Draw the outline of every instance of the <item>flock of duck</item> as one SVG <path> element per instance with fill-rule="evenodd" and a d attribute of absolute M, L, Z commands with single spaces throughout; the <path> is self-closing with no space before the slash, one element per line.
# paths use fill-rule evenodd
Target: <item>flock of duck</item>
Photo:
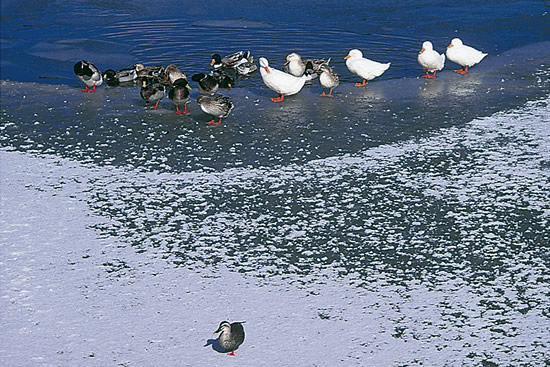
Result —
<path fill-rule="evenodd" d="M 187 106 L 191 89 L 187 75 L 174 64 L 166 66 L 147 66 L 137 64 L 130 68 L 116 71 L 109 69 L 102 73 L 92 62 L 82 60 L 74 65 L 74 72 L 85 85 L 84 92 L 92 92 L 105 81 L 109 85 L 113 86 L 126 83 L 139 83 L 141 87 L 140 94 L 147 104 L 156 103 L 151 108 L 156 109 L 168 90 L 168 98 L 176 107 L 176 114 L 189 113 Z M 222 119 L 228 116 L 234 106 L 230 99 L 217 93 L 220 88 L 229 88 L 235 83 L 232 74 L 247 75 L 254 73 L 258 68 L 249 51 L 240 51 L 222 58 L 219 54 L 213 54 L 210 65 L 214 69 L 208 74 L 200 73 L 193 75 L 191 79 L 198 83 L 198 89 L 201 95 L 196 100 L 203 112 L 212 116 L 208 124 L 215 125 L 220 124 Z M 272 90 L 278 93 L 280 97 L 270 98 L 274 102 L 282 102 L 286 96 L 297 94 L 302 89 L 306 82 L 318 77 L 323 91 L 320 97 L 333 97 L 332 92 L 339 84 L 339 76 L 329 65 L 331 59 L 310 59 L 304 60 L 296 53 L 291 53 L 286 58 L 284 71 L 271 67 L 265 57 L 259 58 L 260 74 L 265 85 Z M 454 38 L 447 47 L 446 54 L 435 51 L 430 41 L 424 42 L 417 58 L 418 62 L 427 73 L 421 77 L 434 79 L 437 71 L 442 70 L 447 59 L 462 67 L 454 72 L 466 74 L 469 68 L 481 61 L 487 54 L 463 44 L 459 38 Z M 355 86 L 366 86 L 367 82 L 381 75 L 390 67 L 391 63 L 381 63 L 365 58 L 360 50 L 352 49 L 345 58 L 346 65 L 350 72 L 360 77 L 361 81 Z"/>

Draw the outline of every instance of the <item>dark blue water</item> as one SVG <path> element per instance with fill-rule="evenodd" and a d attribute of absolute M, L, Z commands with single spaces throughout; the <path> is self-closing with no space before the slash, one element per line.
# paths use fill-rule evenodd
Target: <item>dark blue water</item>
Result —
<path fill-rule="evenodd" d="M 5 0 L 2 4 L 2 79 L 75 84 L 72 68 L 75 60 L 88 59 L 96 62 L 101 69 L 125 67 L 134 63 L 175 63 L 190 73 L 206 70 L 212 53 L 228 53 L 242 49 L 250 49 L 257 58 L 263 56 L 280 65 L 288 53 L 295 51 L 307 57 L 331 57 L 345 81 L 354 79 L 342 67 L 344 57 L 351 48 L 360 48 L 372 59 L 392 63 L 392 67 L 382 78 L 413 77 L 421 71 L 416 63 L 416 56 L 423 40 L 431 40 L 437 50 L 443 51 L 453 37 L 460 37 L 469 44 L 493 55 L 524 45 L 549 39 L 548 3 L 541 1 L 471 1 L 451 2 L 429 1 L 351 1 L 332 3 L 321 1 L 296 2 L 290 1 L 259 1 L 237 7 L 232 1 L 208 1 L 193 5 L 176 1 L 161 1 L 151 5 L 117 2 L 82 1 L 76 2 L 48 1 L 24 3 Z"/>

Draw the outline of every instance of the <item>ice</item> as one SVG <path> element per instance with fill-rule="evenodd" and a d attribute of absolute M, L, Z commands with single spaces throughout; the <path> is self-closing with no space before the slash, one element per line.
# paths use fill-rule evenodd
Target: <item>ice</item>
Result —
<path fill-rule="evenodd" d="M 86 163 L 53 155 L 22 153 L 7 149 L 0 151 L 1 170 L 1 323 L 0 364 L 12 366 L 41 365 L 250 365 L 360 365 L 460 365 L 542 363 L 548 360 L 547 289 L 550 282 L 545 247 L 535 246 L 531 236 L 549 237 L 544 218 L 549 211 L 549 99 L 527 103 L 525 107 L 440 130 L 422 138 L 371 148 L 360 152 L 283 166 L 172 173 Z M 232 358 L 206 346 L 220 320 L 246 320 L 247 340 Z M 433 169 L 432 162 L 449 162 L 447 169 Z M 439 209 L 430 212 L 424 207 L 437 205 Z"/>

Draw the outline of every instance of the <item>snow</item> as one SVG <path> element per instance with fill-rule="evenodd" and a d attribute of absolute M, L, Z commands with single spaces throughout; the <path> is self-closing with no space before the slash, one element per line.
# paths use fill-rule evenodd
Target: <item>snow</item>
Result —
<path fill-rule="evenodd" d="M 498 266 L 498 254 L 513 245 L 529 247 L 529 241 L 502 227 L 506 218 L 499 212 L 521 203 L 548 216 L 548 172 L 541 163 L 549 161 L 548 101 L 530 103 L 524 111 L 501 113 L 471 122 L 468 126 L 448 128 L 423 139 L 373 148 L 364 152 L 271 169 L 229 169 L 219 173 L 194 172 L 178 174 L 147 172 L 121 167 L 100 166 L 57 157 L 1 150 L 1 220 L 0 297 L 1 313 L 0 366 L 325 366 L 470 365 L 548 361 L 548 317 L 544 310 L 548 302 L 548 265 L 528 250 Z M 463 234 L 462 241 L 433 244 L 429 237 L 433 231 L 430 220 L 416 208 L 426 205 L 418 196 L 455 203 L 445 214 Z M 213 333 L 221 320 L 245 321 L 246 340 L 232 358 L 216 351 L 212 346 Z M 309 237 L 331 226 L 345 226 L 347 220 L 369 213 L 371 221 L 352 221 L 345 236 L 322 244 Z M 430 157 L 452 155 L 457 146 L 471 145 L 472 153 L 443 171 L 430 168 Z M 383 195 L 379 204 L 369 204 L 376 194 L 365 199 L 365 191 L 342 179 L 342 174 L 364 182 L 367 172 L 388 178 L 368 188 Z M 247 199 L 215 208 L 210 198 L 224 192 L 237 201 L 243 189 Z M 277 211 L 263 211 L 264 190 L 278 202 Z M 357 242 L 365 245 L 365 253 L 358 259 L 352 249 Z M 476 257 L 490 264 L 485 267 L 468 265 Z M 295 254 L 279 244 L 279 240 L 295 248 Z M 407 238 L 402 229 L 419 228 Z M 415 166 L 400 164 L 416 156 Z M 275 235 L 264 242 L 260 239 L 266 232 Z M 409 266 L 392 264 L 406 258 Z M 502 133 L 511 143 L 500 145 Z M 521 195 L 525 186 L 530 188 L 530 195 Z M 523 137 L 528 144 L 513 139 Z M 307 197 L 308 188 L 316 192 Z M 193 210 L 175 210 L 187 206 Z"/>

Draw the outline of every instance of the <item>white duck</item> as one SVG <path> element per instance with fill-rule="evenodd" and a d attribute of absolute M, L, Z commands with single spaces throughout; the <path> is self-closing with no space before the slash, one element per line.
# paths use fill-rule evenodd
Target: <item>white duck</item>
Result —
<path fill-rule="evenodd" d="M 280 97 L 272 98 L 272 102 L 283 102 L 285 95 L 294 95 L 300 91 L 308 79 L 306 76 L 297 77 L 279 70 L 269 67 L 268 60 L 262 57 L 259 60 L 261 76 L 265 85 L 276 92 L 280 94 Z"/>
<path fill-rule="evenodd" d="M 443 69 L 445 61 L 445 54 L 440 54 L 433 49 L 433 45 L 430 41 L 426 41 L 422 44 L 422 48 L 418 55 L 417 60 L 420 65 L 426 70 L 426 75 L 423 75 L 422 78 L 430 78 L 434 79 L 437 71 L 439 71 Z M 434 75 L 430 75 L 431 72 Z"/>
<path fill-rule="evenodd" d="M 353 73 L 363 78 L 363 81 L 354 85 L 356 86 L 365 86 L 369 80 L 371 80 L 381 75 L 390 67 L 391 63 L 381 63 L 364 58 L 362 52 L 356 49 L 352 49 L 344 59 L 346 59 L 346 65 L 349 70 Z"/>
<path fill-rule="evenodd" d="M 458 64 L 461 65 L 461 69 L 455 70 L 454 71 L 461 74 L 465 74 L 468 72 L 468 68 L 480 62 L 487 54 L 480 51 L 472 47 L 464 45 L 462 41 L 458 38 L 454 38 L 451 42 L 447 48 L 446 55 L 449 60 Z"/>

